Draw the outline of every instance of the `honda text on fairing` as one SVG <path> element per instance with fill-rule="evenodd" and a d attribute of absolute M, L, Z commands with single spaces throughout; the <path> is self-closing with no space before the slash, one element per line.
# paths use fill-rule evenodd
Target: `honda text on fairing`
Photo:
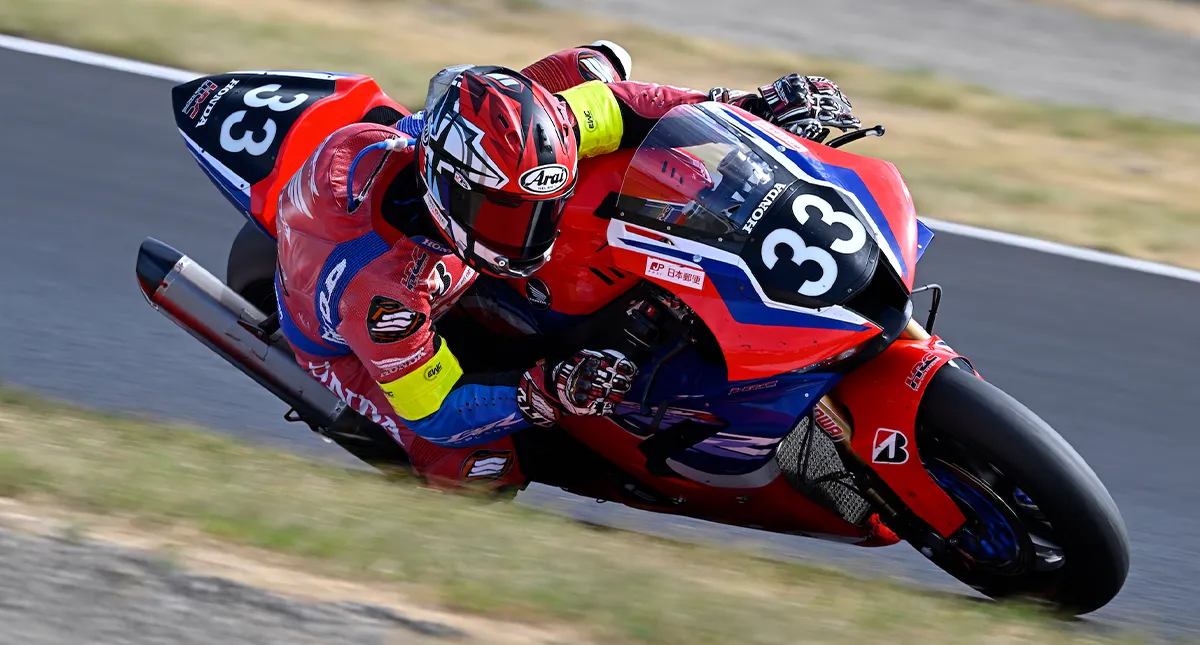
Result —
<path fill-rule="evenodd" d="M 934 234 L 917 220 L 907 187 L 892 164 L 839 150 L 842 144 L 883 128 L 857 130 L 825 145 L 800 138 L 730 105 L 713 102 L 677 107 L 657 123 L 640 147 L 582 161 L 551 260 L 534 278 L 480 278 L 438 328 L 454 344 L 475 342 L 483 361 L 501 346 L 535 345 L 545 355 L 584 344 L 619 348 L 640 367 L 629 397 L 610 417 L 564 417 L 556 427 L 521 431 L 522 467 L 540 483 L 654 512 L 677 514 L 770 531 L 876 547 L 906 541 L 945 571 L 991 597 L 1030 595 L 1071 613 L 1088 613 L 1108 603 L 1123 586 L 1129 563 L 1128 536 L 1114 501 L 1085 461 L 1043 420 L 983 378 L 945 342 L 913 319 L 912 294 L 927 290 L 940 300 L 940 287 L 914 287 L 918 260 Z M 405 453 L 380 425 L 388 416 L 337 383 L 321 384 L 292 360 L 275 311 L 275 211 L 281 189 L 330 132 L 352 122 L 394 123 L 408 113 L 366 76 L 310 72 L 243 72 L 196 79 L 174 89 L 174 111 L 188 148 L 215 185 L 249 221 L 231 248 L 227 285 L 167 244 L 148 238 L 136 263 L 141 289 L 156 308 L 294 408 L 289 414 L 371 464 L 404 464 Z M 462 467 L 487 474 L 495 456 L 477 455 Z M 556 182 L 546 174 L 522 179 L 535 187 Z M 199 117 L 216 127 L 193 127 Z"/>

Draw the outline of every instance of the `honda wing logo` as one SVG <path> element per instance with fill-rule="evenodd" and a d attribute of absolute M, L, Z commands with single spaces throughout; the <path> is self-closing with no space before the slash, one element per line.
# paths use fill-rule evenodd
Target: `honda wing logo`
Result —
<path fill-rule="evenodd" d="M 879 428 L 875 434 L 872 452 L 872 462 L 880 464 L 902 464 L 908 462 L 909 454 L 907 448 L 908 441 L 904 434 L 899 431 L 883 428 Z"/>

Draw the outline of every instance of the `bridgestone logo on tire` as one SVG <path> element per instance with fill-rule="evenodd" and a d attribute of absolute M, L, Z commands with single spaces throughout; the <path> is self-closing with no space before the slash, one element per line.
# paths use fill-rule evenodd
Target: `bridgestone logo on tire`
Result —
<path fill-rule="evenodd" d="M 536 194 L 550 194 L 558 191 L 565 187 L 568 181 L 569 172 L 567 168 L 560 164 L 553 164 L 540 166 L 525 172 L 519 177 L 519 184 L 525 191 Z"/>

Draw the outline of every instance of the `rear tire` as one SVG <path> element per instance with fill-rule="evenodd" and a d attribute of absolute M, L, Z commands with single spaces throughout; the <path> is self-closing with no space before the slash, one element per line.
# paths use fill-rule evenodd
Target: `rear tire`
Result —
<path fill-rule="evenodd" d="M 274 290 L 274 278 L 277 254 L 276 242 L 251 222 L 246 222 L 233 241 L 228 258 L 226 276 L 226 284 L 245 299 L 267 315 L 274 313 L 277 307 Z"/>
<path fill-rule="evenodd" d="M 1129 567 L 1129 538 L 1117 506 L 1097 476 L 1079 455 L 1054 429 L 1012 397 L 964 369 L 946 366 L 935 374 L 925 393 L 918 414 L 918 444 L 924 465 L 969 518 L 967 524 L 951 538 L 951 547 L 932 559 L 936 564 L 965 583 L 991 597 L 1028 596 L 1048 601 L 1058 609 L 1075 614 L 1089 613 L 1107 604 L 1122 589 Z"/>

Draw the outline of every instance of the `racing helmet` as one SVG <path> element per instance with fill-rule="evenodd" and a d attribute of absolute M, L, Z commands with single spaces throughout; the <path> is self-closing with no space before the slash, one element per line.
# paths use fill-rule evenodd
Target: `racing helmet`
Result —
<path fill-rule="evenodd" d="M 417 146 L 418 174 L 424 190 L 424 201 L 434 221 L 455 252 L 469 267 L 500 277 L 528 277 L 549 259 L 566 201 L 573 195 L 577 176 L 578 146 L 566 106 L 540 85 L 515 70 L 502 67 L 459 66 L 443 70 L 431 80 L 421 138 Z"/>

